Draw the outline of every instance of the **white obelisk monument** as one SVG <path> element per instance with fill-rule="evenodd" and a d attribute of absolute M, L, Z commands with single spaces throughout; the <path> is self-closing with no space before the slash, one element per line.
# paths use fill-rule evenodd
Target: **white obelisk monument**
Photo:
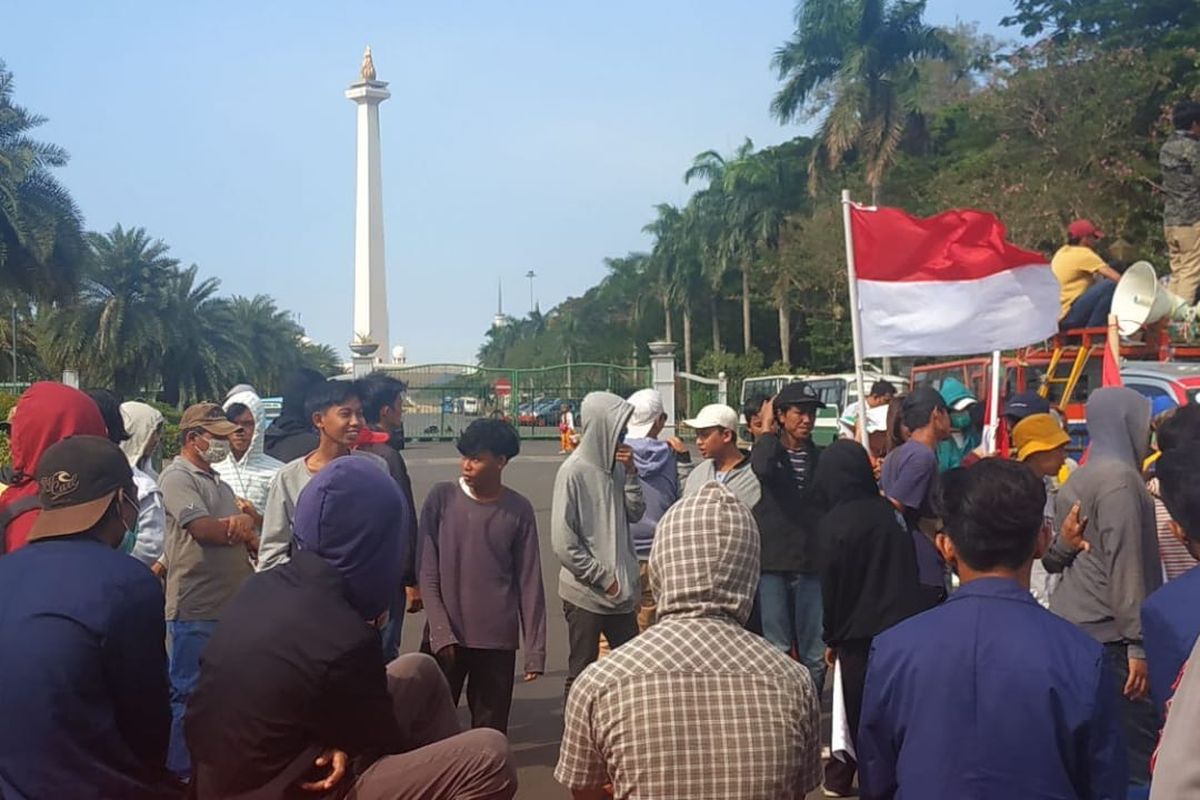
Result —
<path fill-rule="evenodd" d="M 344 95 L 357 104 L 354 324 L 352 346 L 364 351 L 371 345 L 378 346 L 373 351 L 376 362 L 390 363 L 392 359 L 387 307 L 380 150 L 379 105 L 390 97 L 386 82 L 377 81 L 370 46 L 365 50 L 360 79 L 349 86 Z"/>

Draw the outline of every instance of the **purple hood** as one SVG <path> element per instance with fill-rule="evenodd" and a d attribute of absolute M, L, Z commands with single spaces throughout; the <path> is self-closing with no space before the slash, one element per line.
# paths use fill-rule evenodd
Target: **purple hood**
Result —
<path fill-rule="evenodd" d="M 394 480 L 366 459 L 346 457 L 335 460 L 318 473 L 302 491 L 296 504 L 293 543 L 297 549 L 314 553 L 339 571 L 345 582 L 347 599 L 364 620 L 373 620 L 388 608 L 402 581 L 402 555 L 410 543 L 401 541 L 404 527 L 397 522 L 408 517 L 407 501 Z"/>

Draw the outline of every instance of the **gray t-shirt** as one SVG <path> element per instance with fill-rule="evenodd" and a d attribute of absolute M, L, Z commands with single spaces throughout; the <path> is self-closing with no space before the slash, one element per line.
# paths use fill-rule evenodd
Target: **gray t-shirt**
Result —
<path fill-rule="evenodd" d="M 180 456 L 164 469 L 159 478 L 167 518 L 166 549 L 168 568 L 166 590 L 166 620 L 181 621 L 218 620 L 223 607 L 253 571 L 245 545 L 201 544 L 187 532 L 186 525 L 204 517 L 223 518 L 239 514 L 234 491 L 215 474 L 204 470 Z"/>

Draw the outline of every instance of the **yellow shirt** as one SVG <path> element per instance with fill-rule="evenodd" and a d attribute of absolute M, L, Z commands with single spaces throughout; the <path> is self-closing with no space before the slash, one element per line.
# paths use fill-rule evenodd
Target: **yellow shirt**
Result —
<path fill-rule="evenodd" d="M 1071 306 L 1092 284 L 1096 273 L 1107 264 L 1089 247 L 1073 245 L 1065 245 L 1058 250 L 1051 262 L 1052 270 L 1061 287 L 1061 301 L 1060 320 L 1065 317 Z"/>

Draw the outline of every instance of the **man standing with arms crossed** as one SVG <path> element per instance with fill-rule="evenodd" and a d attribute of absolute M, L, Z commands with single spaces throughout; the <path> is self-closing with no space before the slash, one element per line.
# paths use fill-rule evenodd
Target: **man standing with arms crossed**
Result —
<path fill-rule="evenodd" d="M 166 584 L 166 618 L 170 644 L 169 657 L 172 721 L 167 767 L 181 779 L 190 779 L 191 765 L 183 734 L 183 717 L 187 701 L 198 680 L 200 655 L 218 622 L 222 610 L 252 571 L 249 556 L 258 549 L 258 538 L 253 517 L 240 511 L 235 493 L 215 472 L 212 465 L 230 455 L 229 436 L 239 430 L 216 404 L 202 403 L 187 408 L 180 421 L 182 452 L 159 476 L 167 518 L 165 550 L 169 567 Z"/>

